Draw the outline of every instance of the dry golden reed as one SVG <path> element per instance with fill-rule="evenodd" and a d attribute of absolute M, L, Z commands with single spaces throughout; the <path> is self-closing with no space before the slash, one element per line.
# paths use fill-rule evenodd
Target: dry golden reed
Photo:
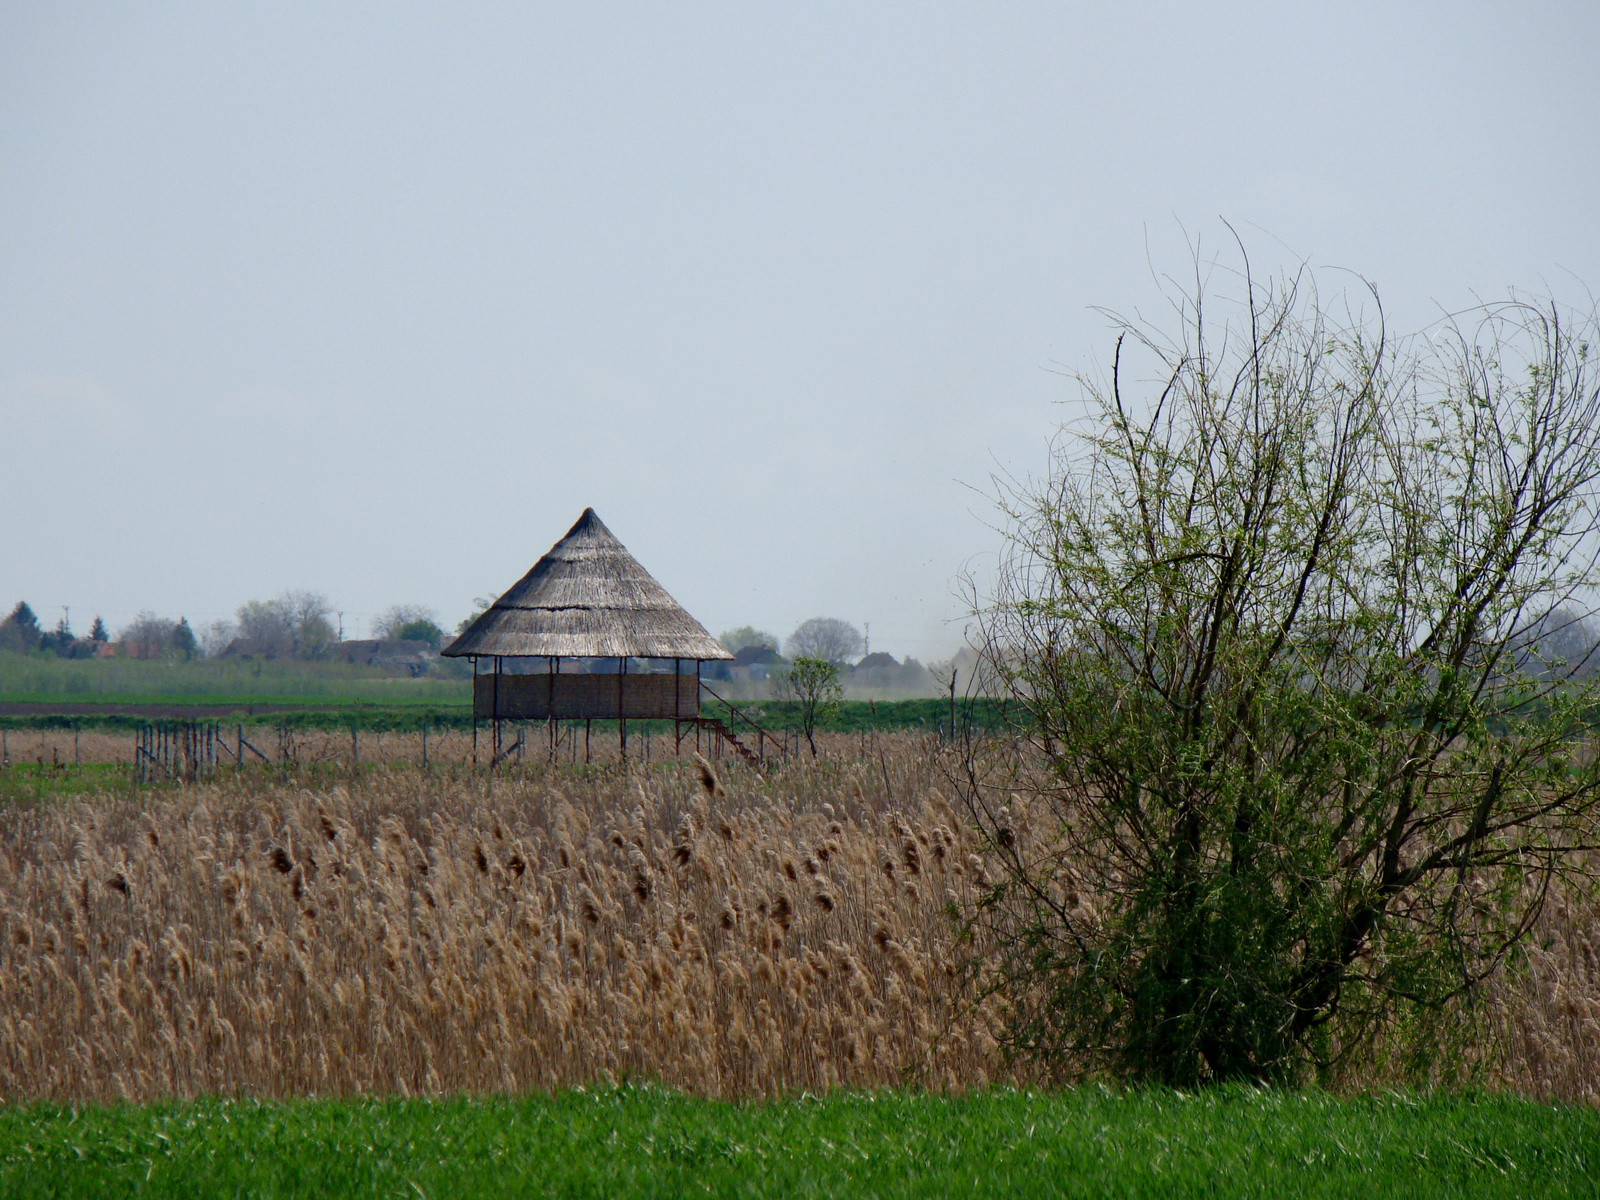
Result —
<path fill-rule="evenodd" d="M 258 1096 L 512 1092 L 642 1077 L 718 1098 L 902 1085 L 956 1090 L 1037 1079 L 1005 1061 L 994 1037 L 1006 1013 L 961 967 L 987 948 L 957 941 L 954 914 L 970 909 L 994 868 L 949 793 L 936 747 L 915 737 L 827 738 L 822 761 L 797 760 L 762 779 L 739 764 L 698 759 L 590 768 L 528 765 L 496 774 L 448 765 L 425 772 L 408 763 L 418 739 L 384 738 L 386 767 L 336 770 L 337 735 L 319 735 L 297 749 L 310 771 L 272 767 L 221 773 L 212 781 L 0 808 L 0 1095 L 9 1100 L 111 1100 L 240 1093 Z M 1486 1052 L 1495 1078 L 1525 1095 L 1600 1102 L 1600 900 L 1571 889 L 1556 896 L 1542 918 L 1526 969 L 1497 981 L 1489 996 L 1499 1038 Z M 460 762 L 471 750 L 460 738 L 430 747 L 430 762 Z M 1016 836 L 1045 836 L 1019 807 Z"/>
<path fill-rule="evenodd" d="M 1503 1083 L 1521 1094 L 1600 1106 L 1600 896 L 1573 887 L 1556 890 L 1529 941 L 1526 967 L 1510 979 L 1498 981 L 1490 993 L 1500 1020 L 1500 1057 Z"/>
<path fill-rule="evenodd" d="M 486 763 L 491 754 L 487 730 L 481 730 L 475 751 L 471 730 L 431 727 L 425 740 L 418 728 L 383 731 L 361 730 L 353 738 L 349 730 L 230 724 L 215 723 L 217 761 L 222 765 L 234 765 L 239 757 L 252 768 L 266 762 L 299 766 L 402 765 L 427 763 L 432 766 L 471 765 L 475 754 Z M 65 767 L 98 763 L 133 764 L 138 740 L 132 732 L 66 729 L 6 729 L 0 743 L 6 763 Z M 616 762 L 620 756 L 615 729 L 586 738 L 580 726 L 563 726 L 557 753 L 561 764 Z M 529 765 L 548 759 L 550 747 L 542 726 L 531 726 L 524 732 L 521 750 L 511 748 L 507 757 L 512 765 Z M 629 756 L 651 760 L 672 755 L 672 735 L 634 733 L 630 740 Z"/>
<path fill-rule="evenodd" d="M 1022 1078 L 1005 1065 L 990 1031 L 1004 1015 L 963 980 L 952 915 L 977 897 L 980 846 L 940 789 L 935 755 L 906 737 L 866 761 L 797 762 L 764 780 L 740 765 L 695 761 L 588 770 L 534 766 L 503 773 L 382 767 L 333 785 L 270 769 L 225 774 L 211 782 L 16 808 L 0 813 L 0 1093 L 9 1099 L 107 1100 L 240 1093 L 262 1096 L 521 1091 L 638 1077 L 722 1098 L 885 1086 L 966 1088 Z"/>
<path fill-rule="evenodd" d="M 49 767 L 96 763 L 127 763 L 133 760 L 135 742 L 134 735 L 97 730 L 48 729 L 8 729 L 0 739 L 0 765 L 31 764 Z"/>

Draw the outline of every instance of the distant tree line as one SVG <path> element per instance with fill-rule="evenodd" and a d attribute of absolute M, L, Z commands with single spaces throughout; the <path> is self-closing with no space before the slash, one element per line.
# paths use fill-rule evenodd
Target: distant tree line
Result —
<path fill-rule="evenodd" d="M 871 652 L 861 631 L 848 622 L 837 618 L 819 617 L 802 622 L 786 639 L 748 625 L 724 631 L 717 640 L 735 657 L 732 663 L 707 663 L 702 674 L 712 680 L 742 677 L 771 680 L 782 693 L 787 678 L 801 661 L 828 663 L 838 681 L 856 688 L 877 688 L 909 691 L 946 690 L 952 669 L 957 672 L 963 686 L 978 656 L 966 650 L 949 662 L 925 665 L 911 656 L 902 660 L 882 651 Z M 809 667 L 807 678 L 816 683 L 817 669 Z"/>
<path fill-rule="evenodd" d="M 315 661 L 326 658 L 342 641 L 332 606 L 324 594 L 292 589 L 273 599 L 248 601 L 237 609 L 232 619 L 215 620 L 198 633 L 182 615 L 176 620 L 143 610 L 113 637 L 100 616 L 96 616 L 86 637 L 75 636 L 64 613 L 54 630 L 43 629 L 31 605 L 20 601 L 0 624 L 0 651 L 22 654 L 50 654 L 64 659 L 115 656 L 144 660 L 213 657 L 253 657 Z M 432 609 L 417 605 L 394 605 L 372 623 L 378 640 L 420 643 L 436 650 L 445 636 Z"/>
<path fill-rule="evenodd" d="M 16 653 L 46 653 L 65 658 L 94 657 L 109 640 L 105 625 L 99 616 L 95 617 L 88 636 L 79 639 L 72 631 L 65 613 L 53 630 L 43 630 L 31 606 L 20 601 L 0 625 L 0 650 Z"/>
<path fill-rule="evenodd" d="M 352 643 L 342 639 L 336 613 L 326 595 L 308 590 L 289 590 L 272 599 L 247 601 L 229 618 L 215 620 L 197 630 L 182 616 L 175 620 L 144 610 L 113 636 L 97 615 L 87 636 L 77 637 L 64 614 L 54 629 L 44 629 L 29 604 L 20 601 L 0 625 L 0 652 L 49 654 L 65 658 L 117 656 L 144 660 L 237 657 L 315 661 L 336 657 L 348 661 L 373 661 L 349 658 L 350 648 L 414 642 L 437 651 L 447 636 L 434 610 L 417 604 L 391 605 L 371 623 L 372 640 Z M 881 651 L 864 655 L 866 640 L 854 625 L 838 618 L 818 617 L 800 623 L 786 639 L 749 625 L 725 631 L 718 640 L 735 658 L 733 663 L 707 663 L 704 675 L 711 679 L 728 679 L 736 669 L 756 679 L 782 679 L 799 659 L 830 663 L 840 679 L 856 687 L 913 690 L 944 689 L 952 667 L 966 677 L 961 661 L 925 666 L 912 657 L 901 660 Z M 475 612 L 458 625 L 458 633 L 494 601 L 491 596 L 475 600 Z"/>

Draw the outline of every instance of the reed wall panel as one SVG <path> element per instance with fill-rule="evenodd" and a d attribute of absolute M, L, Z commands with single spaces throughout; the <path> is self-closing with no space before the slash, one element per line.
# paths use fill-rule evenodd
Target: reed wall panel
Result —
<path fill-rule="evenodd" d="M 699 683 L 694 675 L 647 674 L 627 675 L 491 675 L 475 675 L 474 716 L 483 719 L 546 720 L 553 716 L 558 719 L 685 719 L 699 716 Z"/>

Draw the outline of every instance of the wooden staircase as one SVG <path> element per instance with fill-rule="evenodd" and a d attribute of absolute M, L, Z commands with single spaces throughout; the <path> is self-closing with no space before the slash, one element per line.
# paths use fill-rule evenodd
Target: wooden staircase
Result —
<path fill-rule="evenodd" d="M 718 718 L 710 717 L 694 718 L 694 723 L 726 743 L 750 766 L 759 770 L 763 764 L 762 759 L 738 738 L 734 731 Z"/>
<path fill-rule="evenodd" d="M 778 738 L 767 731 L 746 714 L 717 694 L 714 690 L 702 683 L 702 689 L 713 698 L 726 706 L 731 716 L 736 717 L 749 727 L 746 736 L 755 736 L 758 749 L 752 750 L 729 725 L 719 718 L 701 716 L 693 719 L 695 723 L 732 747 L 749 765 L 759 770 L 764 762 L 767 743 L 771 741 L 774 747 L 774 755 L 787 756 L 787 748 Z"/>

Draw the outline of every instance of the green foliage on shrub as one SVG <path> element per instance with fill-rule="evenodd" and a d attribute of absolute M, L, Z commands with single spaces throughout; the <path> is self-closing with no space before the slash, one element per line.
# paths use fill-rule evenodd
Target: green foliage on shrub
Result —
<path fill-rule="evenodd" d="M 984 616 L 993 665 L 1030 715 L 1048 772 L 1031 780 L 1017 763 L 991 787 L 974 770 L 967 798 L 1009 869 L 981 918 L 1002 925 L 1013 949 L 1002 970 L 1016 1001 L 1015 1046 L 1065 1065 L 1185 1086 L 1229 1078 L 1289 1082 L 1401 1039 L 1419 1072 L 1439 1070 L 1470 1038 L 1479 984 L 1516 953 L 1554 878 L 1585 869 L 1578 848 L 1594 842 L 1600 773 L 1581 747 L 1596 688 L 1538 651 L 1550 612 L 1590 600 L 1600 481 L 1600 383 L 1588 353 L 1596 325 L 1551 305 L 1506 304 L 1402 347 L 1373 319 L 1333 320 L 1307 274 L 1266 285 L 1244 278 L 1241 307 L 1220 323 L 1216 297 L 1175 296 L 1176 333 L 1126 324 L 1109 381 L 1087 381 L 1088 416 L 1062 444 L 1050 479 L 1007 496 L 1013 554 Z M 1140 404 L 1128 393 L 1134 379 L 1156 381 Z"/>

